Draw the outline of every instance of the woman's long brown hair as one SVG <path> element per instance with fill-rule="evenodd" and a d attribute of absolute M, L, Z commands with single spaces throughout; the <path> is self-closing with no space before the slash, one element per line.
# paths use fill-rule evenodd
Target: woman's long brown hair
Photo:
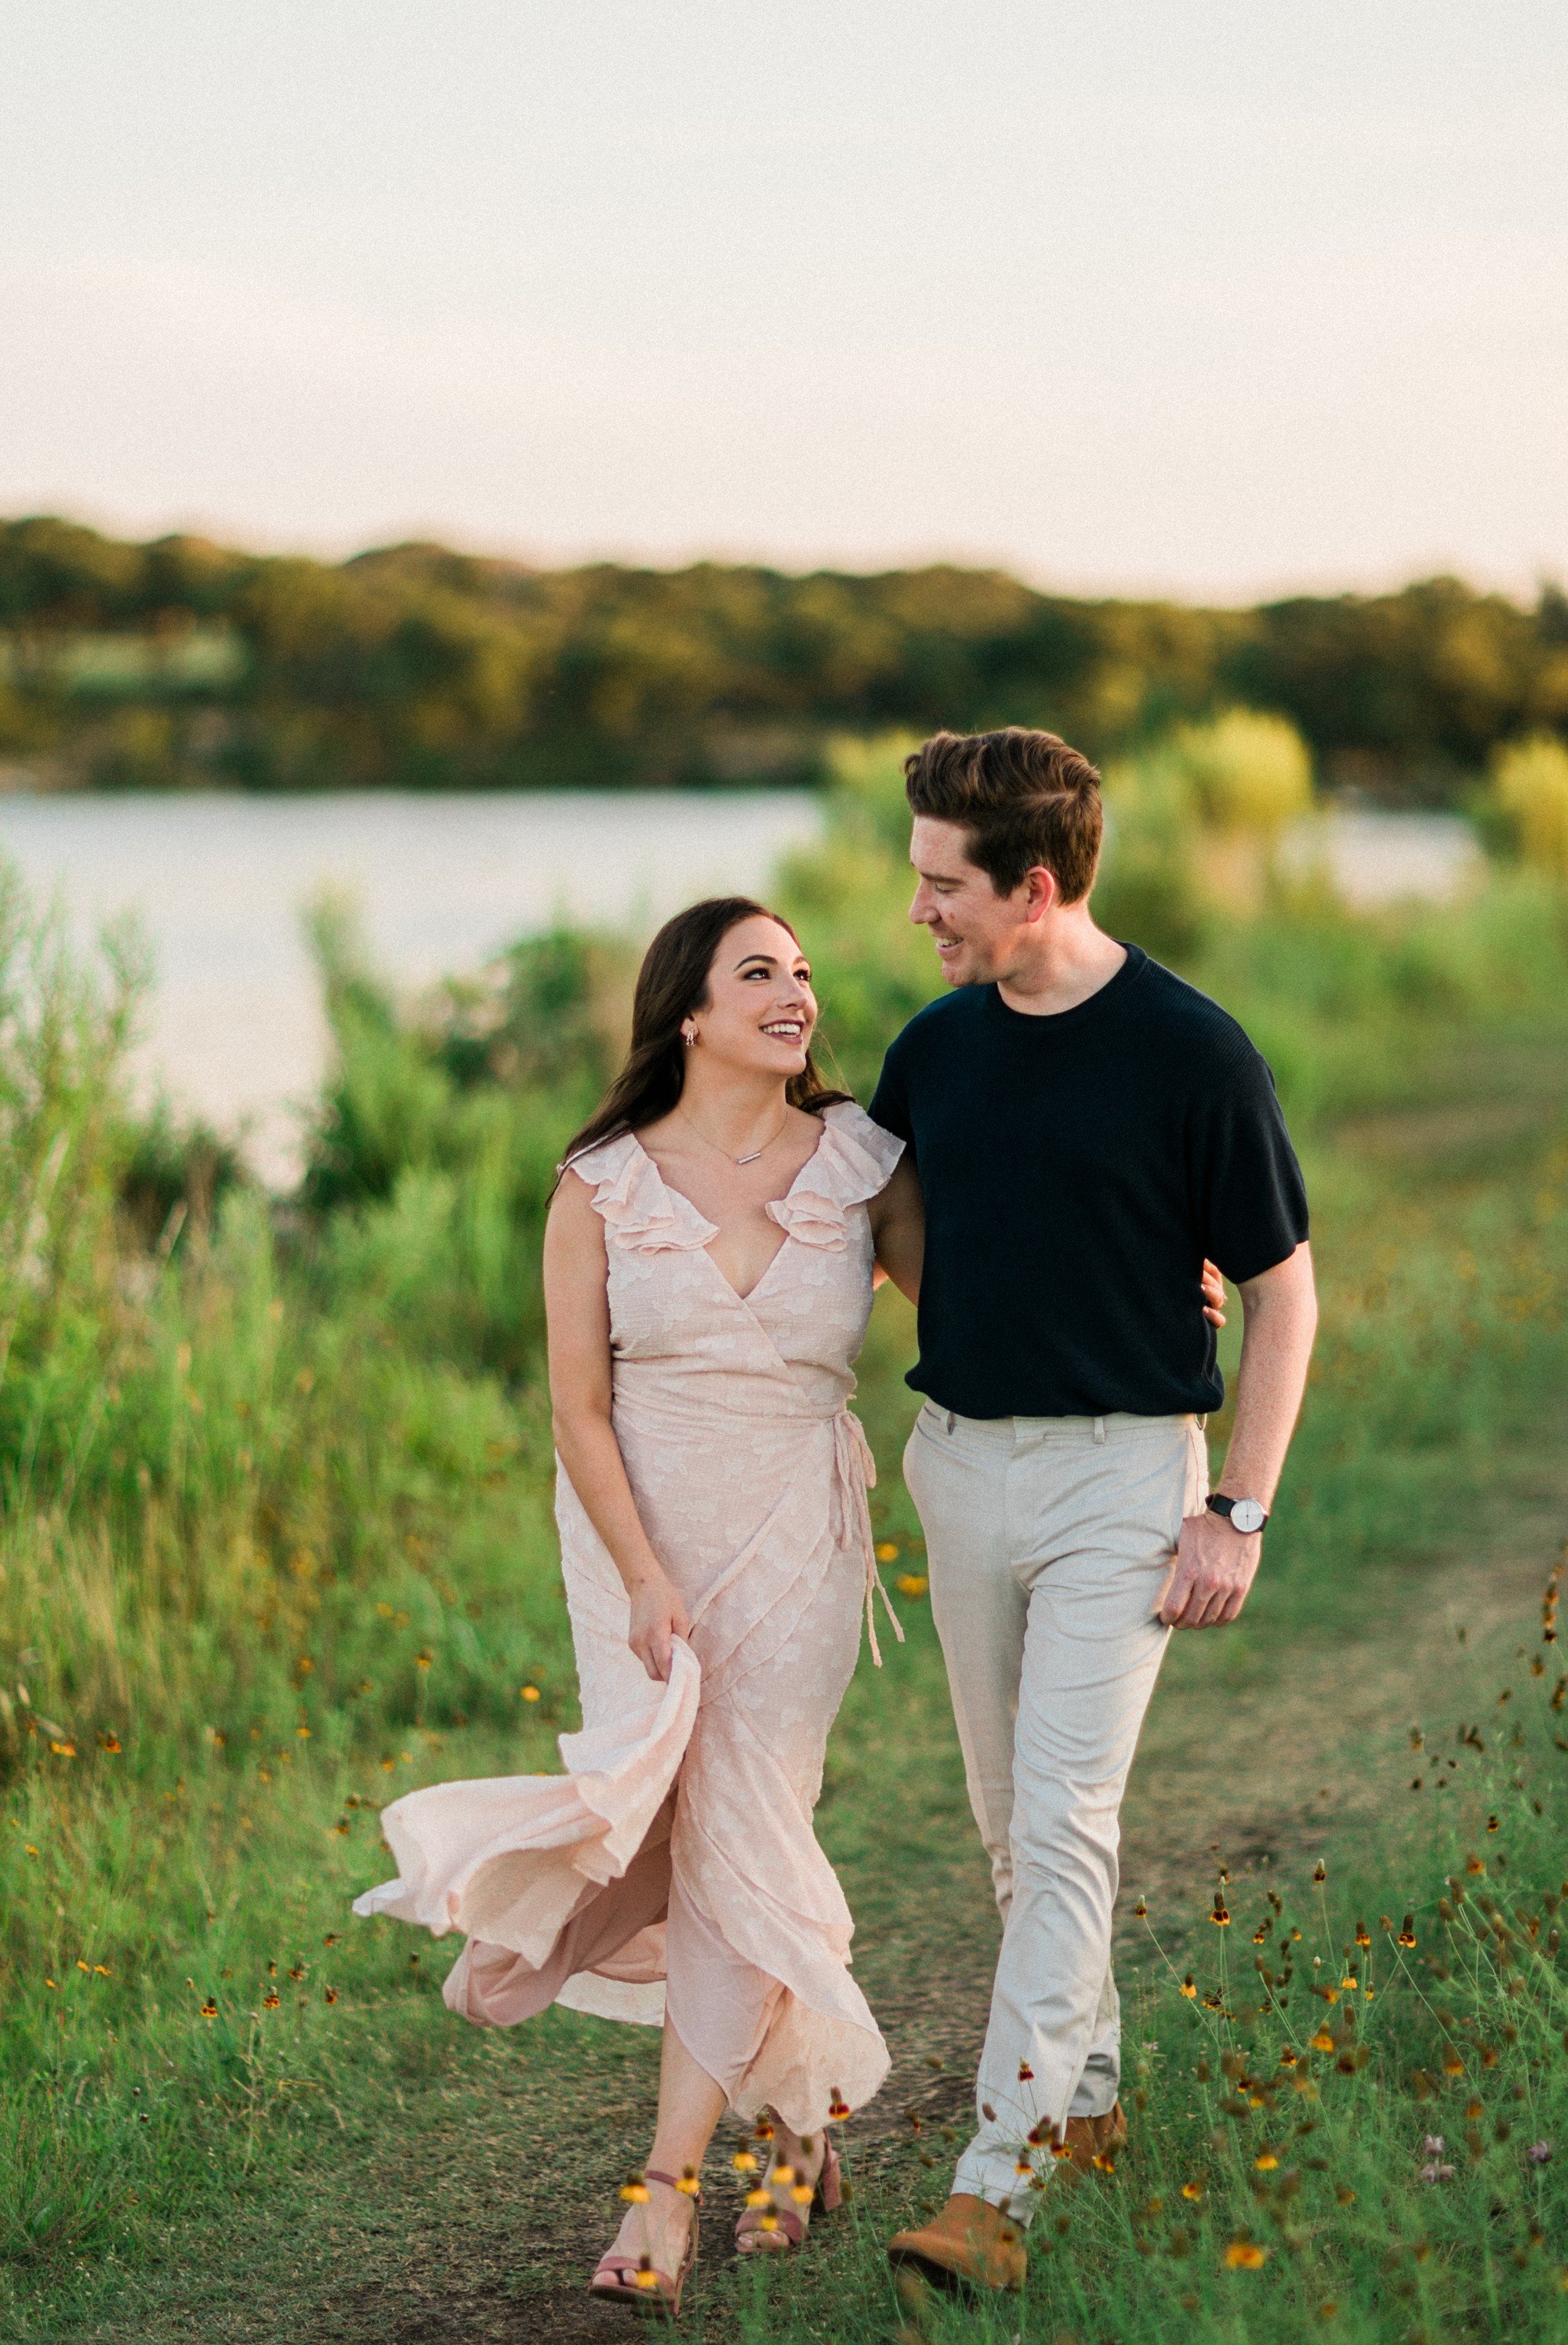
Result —
<path fill-rule="evenodd" d="M 592 1115 L 567 1146 L 562 1165 L 600 1143 L 647 1126 L 675 1108 L 683 1089 L 686 1051 L 680 1030 L 684 1019 L 707 1005 L 710 973 L 718 949 L 728 932 L 746 919 L 760 917 L 774 920 L 799 942 L 792 925 L 764 905 L 740 896 L 700 900 L 672 918 L 655 935 L 642 963 L 635 990 L 630 1047 L 622 1067 Z M 803 1071 L 788 1080 L 784 1093 L 789 1104 L 811 1112 L 850 1099 L 848 1092 L 825 1087 L 808 1051 Z"/>

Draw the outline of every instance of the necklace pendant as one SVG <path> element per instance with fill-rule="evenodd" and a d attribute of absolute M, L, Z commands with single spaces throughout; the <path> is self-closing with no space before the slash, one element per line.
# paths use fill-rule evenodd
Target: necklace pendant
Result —
<path fill-rule="evenodd" d="M 737 1169 L 757 1160 L 767 1152 L 764 1149 L 734 1160 Z"/>

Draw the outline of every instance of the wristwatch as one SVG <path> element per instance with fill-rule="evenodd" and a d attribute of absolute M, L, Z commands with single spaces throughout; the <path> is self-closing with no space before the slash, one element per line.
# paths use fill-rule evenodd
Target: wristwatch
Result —
<path fill-rule="evenodd" d="M 1207 1509 L 1229 1520 L 1234 1529 L 1244 1536 L 1261 1531 L 1270 1517 L 1259 1501 L 1249 1497 L 1233 1498 L 1221 1494 L 1212 1494 L 1206 1500 Z"/>

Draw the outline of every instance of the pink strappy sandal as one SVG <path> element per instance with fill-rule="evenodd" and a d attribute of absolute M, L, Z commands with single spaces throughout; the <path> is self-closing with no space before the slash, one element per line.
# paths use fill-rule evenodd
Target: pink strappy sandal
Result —
<path fill-rule="evenodd" d="M 700 2190 L 688 2193 L 692 2199 L 692 2220 L 686 2249 L 679 2269 L 673 2279 L 653 2267 L 649 2257 L 635 2258 L 612 2252 L 602 2258 L 590 2283 L 588 2293 L 599 2298 L 625 2303 L 638 2309 L 664 2311 L 672 2320 L 679 2316 L 683 2288 L 698 2256 Z M 680 2190 L 676 2177 L 647 2167 L 643 2178 Z"/>
<path fill-rule="evenodd" d="M 838 2209 L 843 2198 L 842 2172 L 836 2150 L 824 2129 L 824 2158 L 810 2201 L 803 2211 L 794 2208 L 780 2208 L 771 2203 L 767 2208 L 745 2208 L 736 2224 L 735 2243 L 739 2254 L 783 2252 L 799 2249 L 804 2241 L 811 2216 L 818 2210 L 827 2214 Z M 766 2188 L 776 2171 L 771 2166 L 760 2187 Z"/>

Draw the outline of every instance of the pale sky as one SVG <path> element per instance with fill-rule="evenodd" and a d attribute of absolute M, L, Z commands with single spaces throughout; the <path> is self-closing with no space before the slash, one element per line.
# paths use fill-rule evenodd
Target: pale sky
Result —
<path fill-rule="evenodd" d="M 1064 588 L 1240 596 L 1299 586 L 1379 585 L 1443 566 L 1522 591 L 1568 564 L 1568 6 L 1540 0 L 22 0 L 0 43 L 0 512 L 57 510 L 136 534 L 194 526 L 233 541 L 338 552 L 413 533 L 551 561 L 606 554 L 669 563 L 702 553 L 865 567 L 939 557 L 996 563 Z"/>

